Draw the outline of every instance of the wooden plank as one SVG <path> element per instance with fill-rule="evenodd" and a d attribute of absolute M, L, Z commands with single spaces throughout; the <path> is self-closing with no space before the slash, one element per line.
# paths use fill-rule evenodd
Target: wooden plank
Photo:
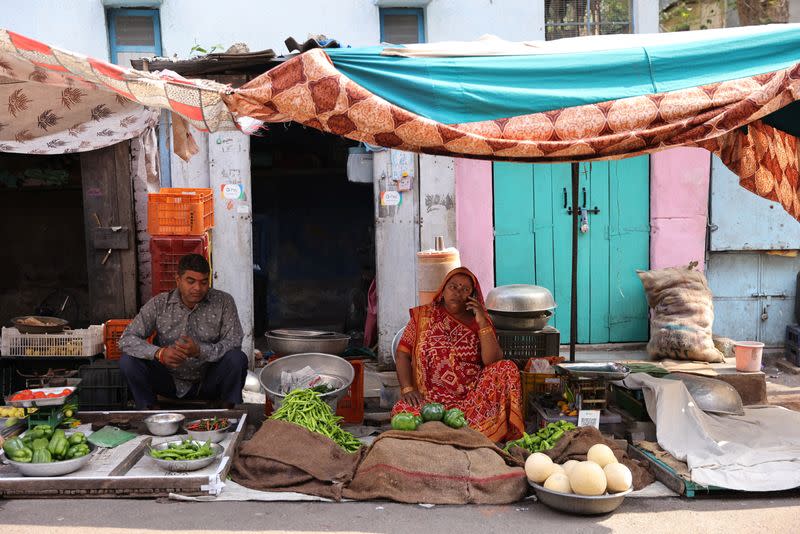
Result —
<path fill-rule="evenodd" d="M 609 162 L 611 207 L 609 212 L 610 254 L 610 342 L 647 341 L 649 328 L 648 309 L 642 285 L 636 273 L 637 269 L 645 270 L 649 268 L 649 247 L 650 235 L 649 212 L 649 155 Z"/>
<path fill-rule="evenodd" d="M 494 164 L 495 241 L 496 271 L 496 285 L 519 284 L 535 284 L 535 253 L 533 227 L 533 175 L 532 166 L 528 164 L 498 162 Z"/>
<path fill-rule="evenodd" d="M 686 485 L 683 479 L 679 477 L 671 471 L 663 464 L 659 462 L 653 457 L 638 448 L 632 444 L 629 444 L 627 449 L 628 455 L 631 459 L 642 461 L 648 463 L 656 479 L 671 490 L 681 495 L 686 495 Z"/>
<path fill-rule="evenodd" d="M 124 460 L 108 473 L 108 476 L 123 476 L 132 468 L 133 468 L 144 455 L 144 454 L 150 447 L 152 442 L 152 438 L 147 438 L 140 443 Z"/>
<path fill-rule="evenodd" d="M 571 167 L 570 163 L 546 165 L 550 168 L 552 179 L 553 231 L 552 239 L 550 243 L 554 277 L 554 284 L 548 288 L 553 292 L 558 307 L 554 311 L 553 325 L 561 332 L 561 343 L 569 343 L 570 337 L 571 265 L 572 219 L 566 208 L 571 205 Z M 567 198 L 565 207 L 564 197 L 565 193 Z"/>
<path fill-rule="evenodd" d="M 589 290 L 588 303 L 590 309 L 589 342 L 593 344 L 608 343 L 610 338 L 609 317 L 609 278 L 610 246 L 608 227 L 610 205 L 609 200 L 609 163 L 605 161 L 591 163 L 590 187 L 587 192 L 585 208 L 592 209 L 596 207 L 601 211 L 597 214 L 588 213 L 589 232 L 584 236 L 589 238 L 588 254 L 590 262 L 588 272 L 590 284 Z"/>
<path fill-rule="evenodd" d="M 129 248 L 131 243 L 130 236 L 130 232 L 128 227 L 98 227 L 93 229 L 93 238 L 92 247 L 106 251 L 109 249 L 124 250 Z"/>
<path fill-rule="evenodd" d="M 81 154 L 81 170 L 83 186 L 84 223 L 87 245 L 93 242 L 94 228 L 114 225 L 135 228 L 132 187 L 130 176 L 130 142 L 126 141 L 109 147 Z M 89 315 L 91 321 L 97 323 L 112 318 L 132 318 L 138 311 L 136 250 L 129 232 L 127 248 L 120 250 L 113 250 L 109 255 L 107 250 L 97 249 L 92 246 L 86 247 L 88 278 L 91 305 Z"/>

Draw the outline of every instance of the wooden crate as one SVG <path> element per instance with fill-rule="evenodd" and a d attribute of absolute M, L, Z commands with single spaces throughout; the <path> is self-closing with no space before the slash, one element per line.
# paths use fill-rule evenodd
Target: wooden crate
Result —
<path fill-rule="evenodd" d="M 101 449 L 84 468 L 76 472 L 58 477 L 46 478 L 27 477 L 20 475 L 12 465 L 0 465 L 0 497 L 9 498 L 142 498 L 165 497 L 172 493 L 187 495 L 206 495 L 218 493 L 227 477 L 236 451 L 242 439 L 246 425 L 246 412 L 239 410 L 175 410 L 174 413 L 184 414 L 187 420 L 211 417 L 238 418 L 236 431 L 221 444 L 224 448 L 223 456 L 208 467 L 195 472 L 181 473 L 167 473 L 144 458 L 151 443 L 175 437 L 159 438 L 148 436 L 141 436 L 114 449 Z M 83 423 L 106 422 L 128 420 L 133 428 L 144 428 L 143 419 L 159 411 L 120 411 L 116 412 L 79 412 L 79 418 Z M 147 464 L 152 465 L 153 469 L 148 469 Z"/>

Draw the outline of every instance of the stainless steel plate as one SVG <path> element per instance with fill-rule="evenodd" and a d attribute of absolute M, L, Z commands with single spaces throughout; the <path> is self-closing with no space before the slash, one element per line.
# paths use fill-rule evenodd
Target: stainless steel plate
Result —
<path fill-rule="evenodd" d="M 720 380 L 706 377 L 682 373 L 672 373 L 664 377 L 665 379 L 678 380 L 682 381 L 699 408 L 706 412 L 731 415 L 744 415 L 743 403 L 740 395 L 733 386 Z"/>
<path fill-rule="evenodd" d="M 69 460 L 50 462 L 52 463 L 27 463 L 17 462 L 6 458 L 7 461 L 25 476 L 36 477 L 53 477 L 60 476 L 74 472 L 80 469 L 90 461 L 96 449 L 95 445 L 88 443 L 90 453 L 81 457 Z"/>
<path fill-rule="evenodd" d="M 214 452 L 211 456 L 205 458 L 194 460 L 164 460 L 155 458 L 151 456 L 149 457 L 158 465 L 168 471 L 179 472 L 194 471 L 206 467 L 215 461 L 218 457 L 222 455 L 224 451 L 223 447 L 215 443 L 211 443 L 211 447 Z M 181 443 L 181 440 L 167 442 L 151 447 L 155 450 L 163 450 L 168 448 L 171 443 Z"/>
<path fill-rule="evenodd" d="M 614 362 L 598 362 L 596 363 L 561 363 L 554 366 L 557 374 L 570 376 L 575 378 L 598 379 L 602 379 L 612 381 L 621 380 L 627 377 L 630 373 L 630 369 L 624 365 Z"/>

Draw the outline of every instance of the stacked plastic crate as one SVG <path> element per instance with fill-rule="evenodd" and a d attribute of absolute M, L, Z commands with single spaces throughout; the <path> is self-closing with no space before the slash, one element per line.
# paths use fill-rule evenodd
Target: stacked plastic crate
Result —
<path fill-rule="evenodd" d="M 153 296 L 165 291 L 170 291 L 176 287 L 177 268 L 181 257 L 187 254 L 201 254 L 211 263 L 211 231 L 214 223 L 213 200 L 213 190 L 206 188 L 163 188 L 157 193 L 148 194 L 148 232 L 151 236 L 150 245 L 152 268 L 152 292 Z"/>

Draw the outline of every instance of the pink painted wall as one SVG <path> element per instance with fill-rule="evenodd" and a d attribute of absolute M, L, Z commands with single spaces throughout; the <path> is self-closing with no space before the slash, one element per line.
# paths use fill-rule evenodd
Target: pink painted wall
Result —
<path fill-rule="evenodd" d="M 685 265 L 692 261 L 699 261 L 699 269 L 704 269 L 704 262 L 708 213 L 711 154 L 704 149 L 690 148 L 676 148 L 652 154 L 651 162 L 651 268 L 655 269 Z"/>
<path fill-rule="evenodd" d="M 457 246 L 459 250 L 462 264 L 476 274 L 484 294 L 494 287 L 494 255 L 492 166 L 491 162 L 456 158 L 455 163 L 456 220 Z"/>

